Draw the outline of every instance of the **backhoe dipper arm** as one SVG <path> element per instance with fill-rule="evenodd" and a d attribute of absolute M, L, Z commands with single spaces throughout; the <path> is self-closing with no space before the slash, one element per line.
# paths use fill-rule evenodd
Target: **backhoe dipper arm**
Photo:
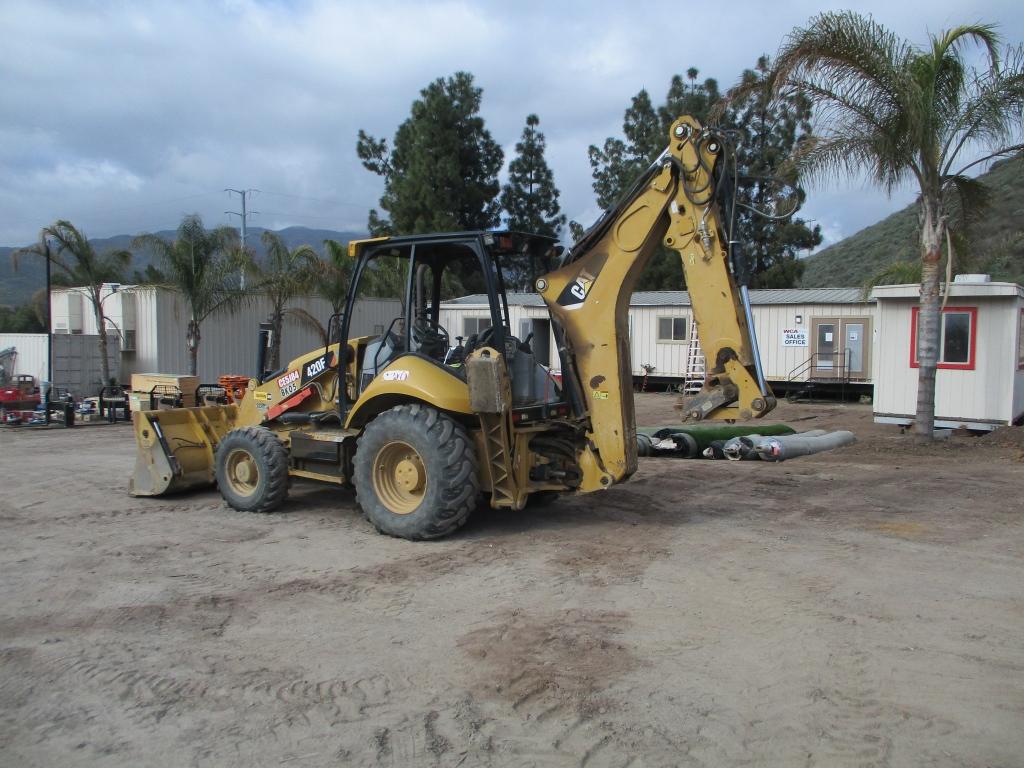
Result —
<path fill-rule="evenodd" d="M 636 428 L 633 401 L 628 312 L 631 296 L 638 280 L 659 243 L 679 252 L 709 374 L 703 389 L 686 404 L 684 414 L 690 418 L 744 419 L 766 415 L 776 403 L 767 385 L 763 392 L 757 380 L 755 354 L 739 294 L 728 267 L 726 242 L 717 205 L 715 167 L 723 153 L 721 140 L 692 117 L 682 116 L 670 128 L 668 148 L 617 207 L 606 214 L 574 248 L 560 268 L 538 279 L 535 286 L 563 330 L 566 386 L 573 387 L 585 417 L 589 417 L 588 444 L 579 459 L 583 474 L 582 491 L 607 487 L 634 473 L 637 467 Z"/>

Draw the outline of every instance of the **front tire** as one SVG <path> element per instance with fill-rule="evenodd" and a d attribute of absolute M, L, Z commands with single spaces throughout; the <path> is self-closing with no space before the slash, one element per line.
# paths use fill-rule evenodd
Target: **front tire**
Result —
<path fill-rule="evenodd" d="M 475 506 L 479 490 L 476 456 L 472 442 L 464 428 L 452 419 L 433 408 L 419 404 L 397 406 L 379 415 L 368 424 L 359 440 L 354 460 L 354 476 L 357 501 L 367 518 L 380 533 L 412 540 L 432 539 L 445 536 L 462 526 Z"/>
<path fill-rule="evenodd" d="M 215 457 L 215 473 L 218 487 L 225 501 L 236 510 L 258 513 L 268 513 L 278 508 L 286 499 L 288 491 L 288 454 L 283 444 L 271 430 L 259 427 L 247 427 L 231 430 L 218 445 Z"/>

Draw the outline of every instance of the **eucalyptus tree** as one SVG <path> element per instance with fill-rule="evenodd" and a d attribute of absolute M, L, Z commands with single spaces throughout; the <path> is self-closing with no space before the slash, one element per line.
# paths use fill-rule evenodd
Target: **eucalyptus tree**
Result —
<path fill-rule="evenodd" d="M 806 27 L 795 29 L 782 45 L 767 79 L 775 95 L 801 94 L 812 102 L 814 135 L 797 147 L 792 159 L 802 177 L 832 178 L 862 175 L 888 192 L 908 183 L 918 191 L 921 275 L 917 346 L 919 373 L 915 433 L 924 439 L 933 435 L 936 372 L 940 351 L 940 279 L 944 244 L 950 273 L 953 259 L 950 212 L 956 208 L 967 210 L 984 200 L 984 188 L 966 172 L 998 157 L 1024 149 L 1021 142 L 1024 113 L 1024 53 L 1020 47 L 1000 50 L 1000 39 L 993 25 L 975 24 L 960 26 L 930 36 L 923 47 L 906 41 L 871 18 L 852 12 L 830 12 L 813 17 Z M 972 59 L 971 46 L 977 46 L 981 56 Z"/>
<path fill-rule="evenodd" d="M 52 280 L 54 284 L 77 288 L 82 291 L 91 305 L 98 331 L 98 343 L 103 384 L 116 383 L 111 374 L 108 357 L 107 320 L 103 304 L 107 297 L 102 294 L 102 286 L 106 283 L 120 283 L 132 257 L 129 251 L 122 249 L 113 249 L 98 253 L 85 235 L 67 220 L 61 219 L 41 229 L 38 243 L 17 250 L 12 253 L 12 259 L 16 270 L 20 258 L 24 256 L 37 257 L 49 262 L 54 270 Z"/>
<path fill-rule="evenodd" d="M 242 262 L 236 230 L 228 226 L 206 231 L 200 216 L 193 214 L 183 218 L 173 242 L 152 234 L 140 235 L 133 240 L 133 247 L 148 250 L 158 259 L 162 269 L 148 273 L 155 276 L 155 284 L 178 291 L 188 305 L 189 315 L 185 341 L 190 375 L 196 375 L 202 323 L 213 314 L 235 309 L 244 296 L 235 286 L 235 276 Z"/>

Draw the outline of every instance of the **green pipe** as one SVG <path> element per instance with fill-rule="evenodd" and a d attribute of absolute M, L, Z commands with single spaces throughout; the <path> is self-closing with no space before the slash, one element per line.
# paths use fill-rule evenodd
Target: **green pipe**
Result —
<path fill-rule="evenodd" d="M 688 434 L 693 437 L 696 441 L 700 450 L 707 448 L 713 440 L 725 440 L 734 437 L 756 434 L 764 436 L 772 436 L 793 434 L 795 430 L 788 425 L 780 424 L 759 424 L 744 426 L 715 424 L 717 425 L 679 425 L 648 427 L 638 427 L 637 432 L 650 435 L 666 430 L 666 434 L 681 432 Z"/>

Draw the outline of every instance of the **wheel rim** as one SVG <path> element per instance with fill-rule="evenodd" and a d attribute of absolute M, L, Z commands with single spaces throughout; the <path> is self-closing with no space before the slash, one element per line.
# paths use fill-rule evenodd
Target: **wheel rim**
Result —
<path fill-rule="evenodd" d="M 373 484 L 378 499 L 392 512 L 403 515 L 411 513 L 418 508 L 424 497 L 427 481 L 425 468 L 422 459 L 416 450 L 406 443 L 398 441 L 387 444 L 380 449 L 374 461 Z"/>
<path fill-rule="evenodd" d="M 248 496 L 255 492 L 260 480 L 259 468 L 251 454 L 243 449 L 235 449 L 229 453 L 226 462 L 226 479 L 234 492 L 243 496 Z"/>

